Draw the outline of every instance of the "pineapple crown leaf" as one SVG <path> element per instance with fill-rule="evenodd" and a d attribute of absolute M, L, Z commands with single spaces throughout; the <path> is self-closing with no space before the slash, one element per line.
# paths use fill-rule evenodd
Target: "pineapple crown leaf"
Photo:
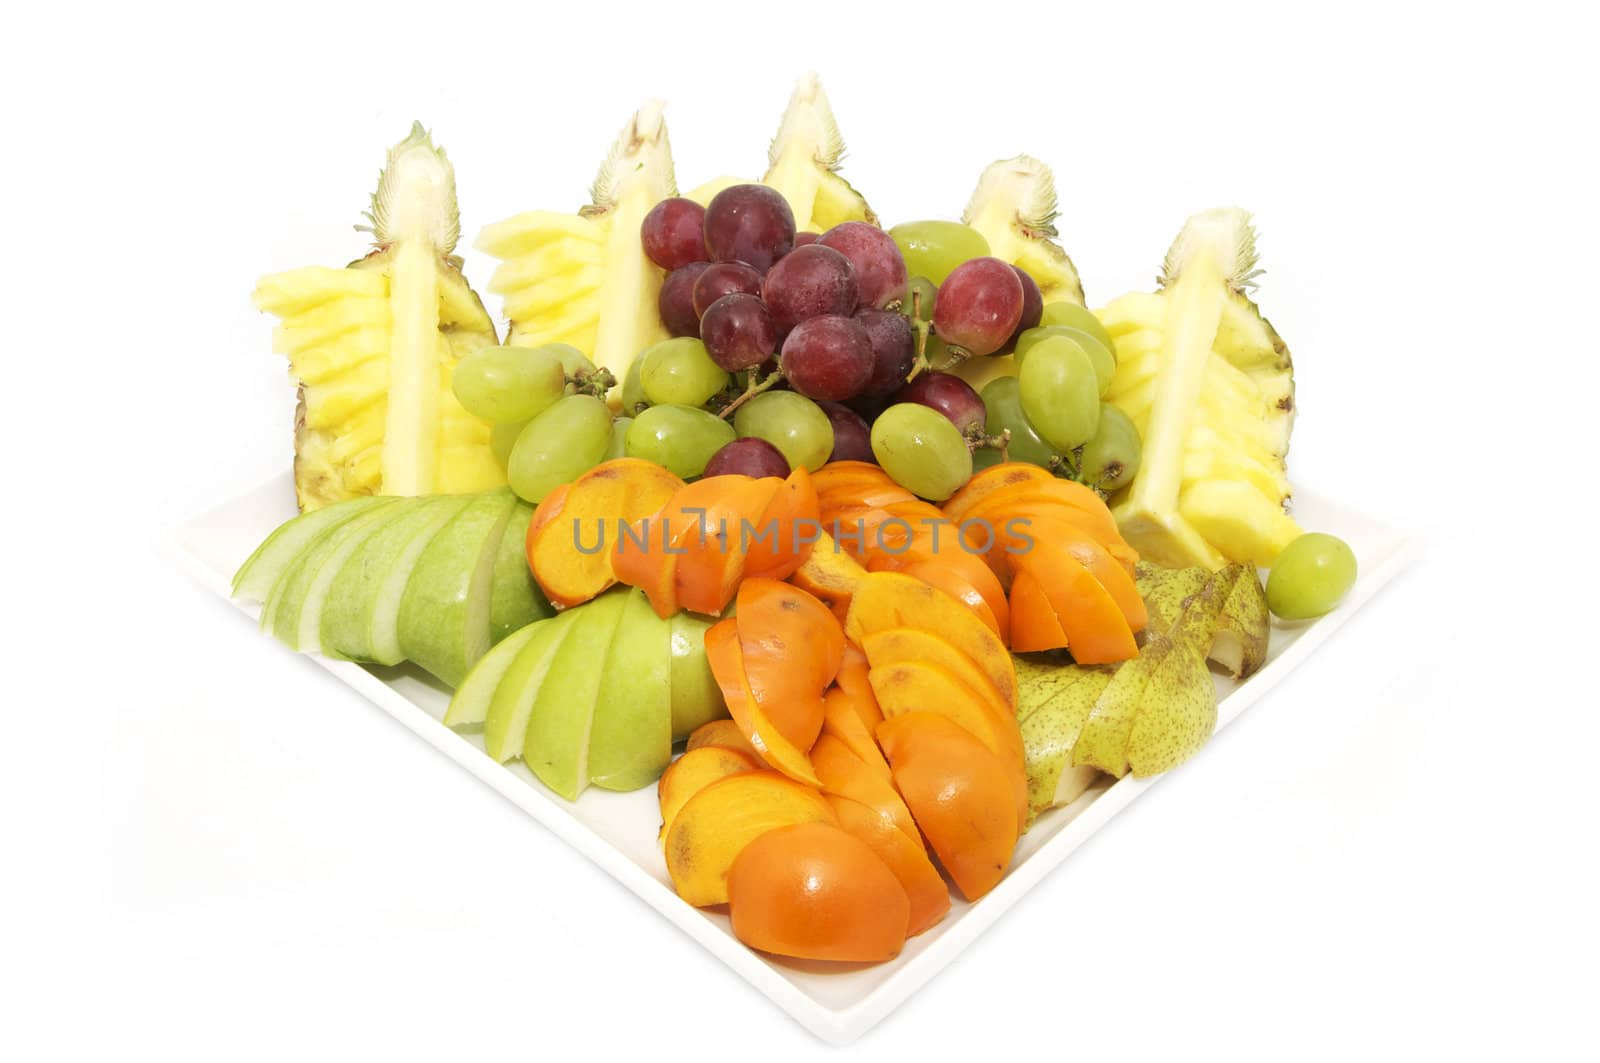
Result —
<path fill-rule="evenodd" d="M 811 149 L 814 162 L 829 173 L 837 171 L 846 153 L 846 146 L 839 129 L 828 98 L 816 72 L 808 72 L 798 80 L 778 129 L 769 146 L 768 159 L 769 167 L 774 167 L 791 143 L 806 143 Z"/>
<path fill-rule="evenodd" d="M 408 136 L 390 148 L 368 211 L 363 214 L 369 223 L 355 229 L 373 234 L 375 246 L 382 247 L 406 236 L 425 235 L 442 255 L 450 255 L 459 239 L 460 223 L 453 168 L 443 149 L 434 145 L 430 133 L 415 120 Z"/>
<path fill-rule="evenodd" d="M 591 186 L 591 205 L 579 212 L 587 217 L 602 214 L 614 206 L 625 187 L 640 178 L 656 185 L 658 193 L 651 202 L 677 195 L 671 149 L 664 117 L 665 101 L 651 98 L 635 113 L 616 138 L 601 165 Z"/>
<path fill-rule="evenodd" d="M 1058 213 L 1058 199 L 1052 170 L 1047 164 L 1029 155 L 1020 154 L 1014 158 L 998 160 L 984 169 L 962 216 L 963 224 L 972 224 L 992 203 L 1003 202 L 1007 204 L 1007 212 L 1014 214 L 1018 224 L 1032 235 L 1053 238 L 1059 235 L 1054 223 Z"/>
<path fill-rule="evenodd" d="M 1255 287 L 1255 279 L 1264 272 L 1258 268 L 1257 236 L 1250 213 L 1238 207 L 1211 209 L 1192 216 L 1185 224 L 1167 252 L 1158 284 L 1164 288 L 1174 283 L 1197 253 L 1209 251 L 1224 270 L 1225 282 L 1232 291 L 1242 293 Z"/>

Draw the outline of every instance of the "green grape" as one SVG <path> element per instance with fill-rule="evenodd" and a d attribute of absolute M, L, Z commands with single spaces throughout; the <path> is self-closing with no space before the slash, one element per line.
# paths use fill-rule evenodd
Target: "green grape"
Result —
<path fill-rule="evenodd" d="M 635 415 L 642 406 L 649 405 L 643 392 L 641 380 L 641 374 L 643 359 L 642 355 L 632 361 L 622 383 L 619 398 L 622 414 L 627 415 Z"/>
<path fill-rule="evenodd" d="M 634 418 L 625 416 L 619 416 L 614 421 L 609 445 L 604 460 L 610 460 L 626 456 L 625 442 L 628 429 L 632 425 Z"/>
<path fill-rule="evenodd" d="M 1018 378 L 1013 376 L 995 378 L 982 389 L 981 395 L 986 411 L 986 434 L 997 437 L 1004 431 L 1011 432 L 1007 447 L 1007 455 L 1010 460 L 1031 463 L 1048 469 L 1059 455 L 1042 439 L 1023 413 L 1020 401 Z"/>
<path fill-rule="evenodd" d="M 902 298 L 900 312 L 914 321 L 931 322 L 936 304 L 938 287 L 928 278 L 921 276 L 914 276 L 909 279 L 906 291 Z"/>
<path fill-rule="evenodd" d="M 1099 426 L 1094 437 L 1085 445 L 1081 455 L 1080 481 L 1107 493 L 1118 489 L 1131 482 L 1138 471 L 1142 455 L 1142 444 L 1137 428 L 1124 412 L 1115 406 L 1102 403 Z"/>
<path fill-rule="evenodd" d="M 918 403 L 898 403 L 882 412 L 872 425 L 871 442 L 873 453 L 879 464 L 899 485 L 921 497 L 937 502 L 947 499 L 971 478 L 973 467 L 972 455 L 959 429 L 944 414 Z"/>
<path fill-rule="evenodd" d="M 730 375 L 711 359 L 703 342 L 694 337 L 679 337 L 656 344 L 646 350 L 640 358 L 640 385 L 646 401 L 654 405 L 674 404 L 695 407 L 701 406 L 729 385 Z"/>
<path fill-rule="evenodd" d="M 938 220 L 904 222 L 888 231 L 903 256 L 909 276 L 925 277 L 936 285 L 941 285 L 956 267 L 971 259 L 989 256 L 991 252 L 987 240 L 975 229 L 961 223 Z"/>
<path fill-rule="evenodd" d="M 489 346 L 469 354 L 458 363 L 452 375 L 452 389 L 463 407 L 474 416 L 493 423 L 524 421 L 533 417 L 562 397 L 566 384 L 566 375 L 560 359 L 546 349 L 503 346 Z"/>
<path fill-rule="evenodd" d="M 1266 598 L 1272 613 L 1289 620 L 1309 619 L 1323 615 L 1336 607 L 1357 580 L 1357 560 L 1351 548 L 1338 538 L 1325 533 L 1304 533 L 1292 541 L 1282 550 L 1272 567 L 1266 585 Z"/>
<path fill-rule="evenodd" d="M 603 460 L 610 441 L 612 413 L 604 401 L 589 395 L 574 395 L 561 398 L 527 423 L 511 450 L 507 470 L 509 483 L 517 495 L 530 502 L 539 503 L 550 491 L 574 479 Z"/>
<path fill-rule="evenodd" d="M 511 451 L 527 421 L 501 422 L 493 426 L 490 435 L 490 445 L 492 451 L 503 468 L 508 464 Z"/>
<path fill-rule="evenodd" d="M 1015 358 L 1020 368 L 1028 351 L 1039 342 L 1053 336 L 1063 336 L 1073 340 L 1090 356 L 1099 385 L 1099 392 L 1102 397 L 1110 386 L 1116 370 L 1116 361 L 1112 351 L 1091 334 L 1074 326 L 1054 325 L 1037 327 L 1026 331 L 1018 338 L 1015 349 Z"/>
<path fill-rule="evenodd" d="M 1100 410 L 1099 387 L 1092 360 L 1076 342 L 1065 337 L 1050 337 L 1040 342 L 1030 350 L 1017 378 L 1022 409 L 1043 439 L 1063 452 L 1073 450 L 1091 440 L 1098 429 Z"/>
<path fill-rule="evenodd" d="M 1067 326 L 1079 329 L 1094 337 L 1114 355 L 1116 350 L 1114 340 L 1094 313 L 1085 307 L 1071 302 L 1060 301 L 1047 304 L 1042 308 L 1041 326 Z"/>
<path fill-rule="evenodd" d="M 784 456 L 792 468 L 802 466 L 813 472 L 826 463 L 834 445 L 832 425 L 826 413 L 813 401 L 791 391 L 768 391 L 754 397 L 735 411 L 734 426 L 738 436 L 761 438 L 775 446 Z"/>
<path fill-rule="evenodd" d="M 735 438 L 734 428 L 725 421 L 706 411 L 687 405 L 658 405 L 646 409 L 637 416 L 627 430 L 624 447 L 627 456 L 655 462 L 683 479 L 699 476 L 716 451 Z"/>
<path fill-rule="evenodd" d="M 988 468 L 1001 463 L 1001 450 L 985 447 L 981 447 L 971 452 L 972 467 L 974 474 Z"/>

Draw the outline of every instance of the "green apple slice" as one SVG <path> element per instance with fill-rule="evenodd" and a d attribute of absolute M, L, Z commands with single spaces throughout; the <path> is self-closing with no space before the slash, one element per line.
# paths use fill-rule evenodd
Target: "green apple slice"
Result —
<path fill-rule="evenodd" d="M 540 622 L 531 623 L 503 638 L 474 666 L 454 693 L 443 719 L 446 726 L 461 729 L 481 728 L 485 723 L 490 704 L 501 682 L 521 651 L 541 631 Z"/>
<path fill-rule="evenodd" d="M 519 499 L 504 530 L 495 561 L 490 602 L 490 642 L 498 644 L 502 639 L 536 621 L 554 615 L 554 609 L 544 597 L 532 575 L 526 556 L 526 533 L 535 509 Z"/>
<path fill-rule="evenodd" d="M 312 541 L 325 532 L 357 515 L 363 510 L 384 500 L 378 497 L 362 497 L 330 505 L 291 519 L 274 530 L 239 568 L 232 581 L 232 596 L 263 601 L 284 571 Z"/>
<path fill-rule="evenodd" d="M 557 653 L 581 612 L 570 611 L 534 625 L 535 634 L 516 656 L 494 691 L 486 712 L 484 736 L 486 750 L 496 761 L 504 763 L 521 755 L 531 714 L 538 695 Z"/>
<path fill-rule="evenodd" d="M 672 732 L 671 623 L 657 616 L 644 592 L 632 588 L 622 593 L 624 604 L 607 656 L 596 700 L 588 744 L 588 778 L 591 783 L 607 790 L 634 791 L 656 780 L 671 760 Z"/>
<path fill-rule="evenodd" d="M 397 505 L 398 499 L 386 498 L 382 503 L 364 509 L 354 517 L 337 525 L 312 542 L 285 575 L 281 590 L 273 589 L 274 607 L 269 617 L 263 610 L 263 626 L 294 650 L 310 653 L 318 651 L 321 610 L 329 587 L 343 562 L 369 536 L 409 508 Z"/>
<path fill-rule="evenodd" d="M 467 495 L 423 499 L 406 515 L 364 540 L 339 569 L 328 592 L 320 621 L 319 642 L 327 656 L 360 662 L 393 665 L 404 659 L 398 641 L 396 626 L 400 602 L 414 566 L 432 538 L 470 502 Z"/>
<path fill-rule="evenodd" d="M 704 635 L 713 622 L 685 611 L 675 614 L 670 621 L 671 663 L 671 718 L 672 740 L 678 741 L 688 737 L 696 728 L 709 721 L 727 716 L 727 710 L 719 688 L 711 671 L 704 647 Z"/>
<path fill-rule="evenodd" d="M 554 658 L 533 705 L 524 742 L 523 758 L 531 770 L 552 790 L 569 800 L 575 800 L 588 781 L 588 753 L 596 704 L 611 645 L 631 591 L 618 588 L 570 611 L 574 626 Z"/>
<path fill-rule="evenodd" d="M 401 598 L 397 622 L 398 639 L 404 657 L 454 688 L 490 647 L 489 612 L 494 564 L 501 538 L 517 499 L 507 489 L 472 497 L 464 509 L 432 538 L 417 560 Z"/>

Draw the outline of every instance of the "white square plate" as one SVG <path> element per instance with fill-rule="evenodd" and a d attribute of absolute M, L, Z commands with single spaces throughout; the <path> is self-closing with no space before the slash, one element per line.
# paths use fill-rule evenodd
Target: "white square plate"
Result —
<path fill-rule="evenodd" d="M 622 795 L 591 789 L 572 804 L 546 790 L 520 762 L 501 766 L 484 753 L 480 736 L 458 734 L 441 724 L 449 693 L 414 668 L 375 669 L 318 657 L 324 667 L 598 864 L 751 982 L 810 1031 L 829 1042 L 844 1043 L 858 1037 L 921 987 L 1073 850 L 1156 781 L 1125 778 L 1096 787 L 1072 804 L 1041 816 L 1019 844 L 1010 873 L 992 892 L 973 905 L 954 898 L 950 913 L 938 926 L 912 939 L 894 962 L 845 970 L 771 960 L 746 948 L 732 936 L 726 916 L 694 909 L 676 898 L 655 840 L 660 819 L 653 787 Z M 1304 659 L 1414 557 L 1415 545 L 1397 531 L 1327 499 L 1303 491 L 1296 494 L 1296 515 L 1305 526 L 1337 534 L 1352 546 L 1362 575 L 1340 608 L 1313 623 L 1273 626 L 1267 664 L 1244 684 L 1218 678 L 1220 730 Z M 291 478 L 286 474 L 236 496 L 181 526 L 176 536 L 186 562 L 201 582 L 227 598 L 232 573 L 273 528 L 296 514 Z M 260 611 L 253 602 L 238 606 L 253 617 Z"/>

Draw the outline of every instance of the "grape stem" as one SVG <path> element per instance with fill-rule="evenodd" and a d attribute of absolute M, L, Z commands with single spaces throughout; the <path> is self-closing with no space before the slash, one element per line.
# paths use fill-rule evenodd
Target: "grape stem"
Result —
<path fill-rule="evenodd" d="M 574 386 L 576 394 L 584 394 L 603 399 L 617 383 L 615 375 L 603 366 L 592 370 L 581 370 L 568 376 L 568 383 Z"/>
<path fill-rule="evenodd" d="M 756 371 L 751 372 L 749 383 L 744 392 L 736 397 L 719 412 L 718 416 L 725 420 L 731 417 L 737 409 L 754 397 L 770 389 L 784 379 L 783 370 L 777 369 L 763 379 L 758 380 Z"/>
<path fill-rule="evenodd" d="M 966 439 L 969 452 L 974 452 L 980 449 L 992 449 L 999 450 L 1002 462 L 1010 461 L 1008 451 L 1011 434 L 1010 429 L 1004 429 L 997 435 L 987 435 L 982 427 L 971 429 Z"/>

